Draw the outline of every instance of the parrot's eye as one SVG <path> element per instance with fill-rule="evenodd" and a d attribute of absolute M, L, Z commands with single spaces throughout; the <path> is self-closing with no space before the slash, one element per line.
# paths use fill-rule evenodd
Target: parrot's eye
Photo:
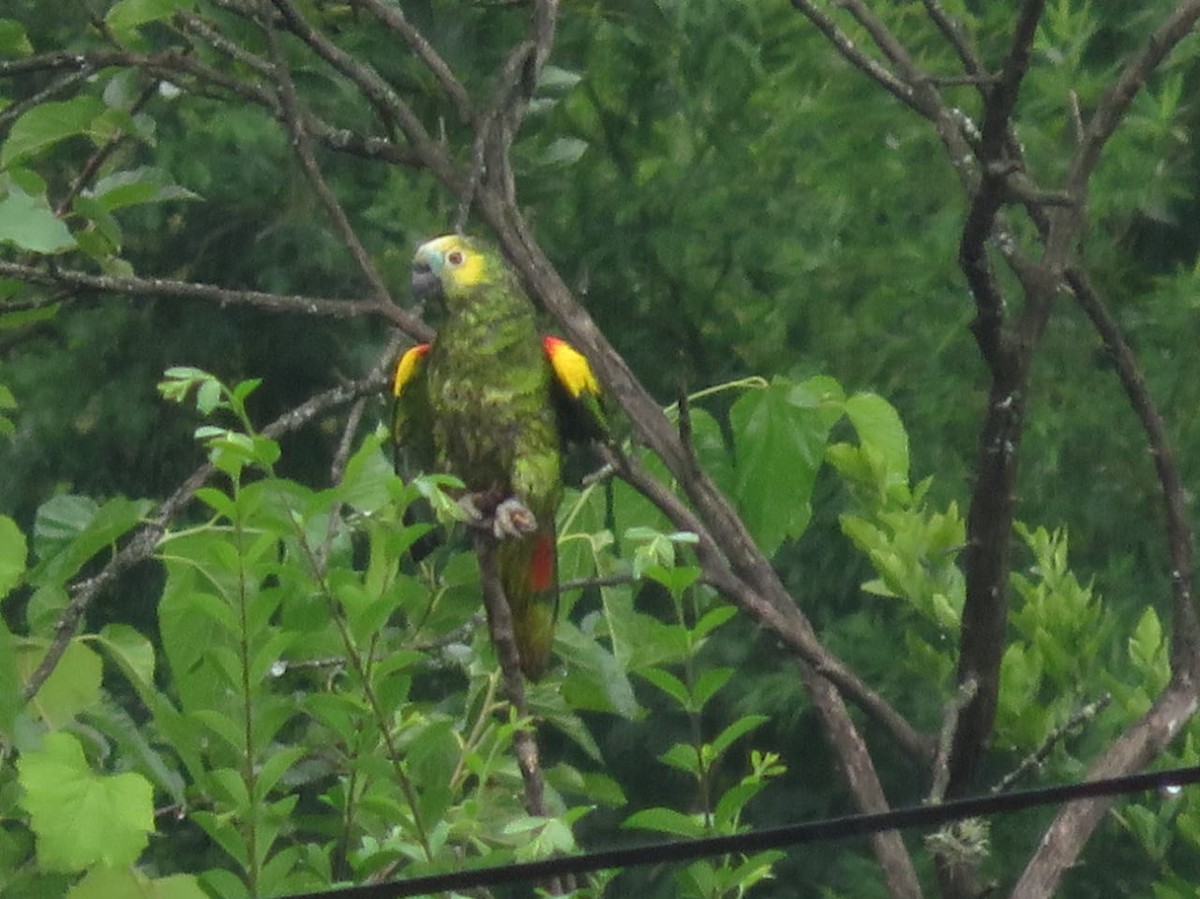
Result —
<path fill-rule="evenodd" d="M 453 266 L 457 266 L 462 264 L 464 260 L 464 255 L 461 251 L 455 250 L 447 254 L 446 260 Z"/>

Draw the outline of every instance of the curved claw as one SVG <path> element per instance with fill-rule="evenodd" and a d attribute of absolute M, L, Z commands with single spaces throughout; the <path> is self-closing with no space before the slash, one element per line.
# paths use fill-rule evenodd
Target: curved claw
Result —
<path fill-rule="evenodd" d="M 535 516 L 527 506 L 515 497 L 510 497 L 500 503 L 495 510 L 492 523 L 493 532 L 497 539 L 525 537 L 537 530 L 538 524 Z"/>
<path fill-rule="evenodd" d="M 467 493 L 458 498 L 457 503 L 460 510 L 463 514 L 468 525 L 473 526 L 483 526 L 485 516 L 478 506 L 474 494 Z"/>

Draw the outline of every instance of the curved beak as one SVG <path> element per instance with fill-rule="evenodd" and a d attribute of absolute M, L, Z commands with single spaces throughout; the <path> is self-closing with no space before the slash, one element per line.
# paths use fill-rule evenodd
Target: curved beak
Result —
<path fill-rule="evenodd" d="M 413 263 L 411 270 L 411 284 L 413 297 L 418 302 L 423 302 L 429 299 L 440 297 L 442 292 L 441 282 L 439 278 L 433 271 L 429 263 L 421 259 L 417 259 Z"/>

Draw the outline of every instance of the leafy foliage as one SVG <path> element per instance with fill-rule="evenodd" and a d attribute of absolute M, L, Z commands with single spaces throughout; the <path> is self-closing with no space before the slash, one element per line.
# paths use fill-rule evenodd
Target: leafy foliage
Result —
<path fill-rule="evenodd" d="M 403 281 L 412 244 L 471 212 L 496 230 L 487 200 L 510 173 L 519 191 L 503 215 L 525 217 L 564 279 L 654 395 L 695 463 L 729 498 L 746 536 L 838 661 L 915 731 L 916 752 L 871 708 L 856 724 L 885 794 L 896 804 L 937 798 L 931 759 L 958 709 L 975 480 L 989 450 L 976 432 L 990 404 L 958 258 L 980 172 L 945 153 L 940 132 L 850 62 L 792 3 L 587 0 L 562 5 L 551 61 L 508 55 L 529 35 L 525 3 L 273 3 L 269 18 L 242 2 L 16 0 L 0 24 L 0 892 L 33 896 L 262 896 L 562 853 L 644 837 L 735 833 L 760 823 L 842 813 L 855 801 L 829 772 L 844 760 L 781 643 L 776 607 L 720 595 L 747 567 L 711 534 L 698 487 L 644 443 L 646 421 L 621 449 L 668 499 L 605 473 L 567 494 L 559 519 L 562 596 L 554 672 L 528 691 L 529 721 L 511 711 L 479 607 L 479 572 L 457 531 L 421 523 L 425 506 L 453 507 L 446 477 L 393 475 L 371 400 L 345 421 L 327 405 L 297 434 L 287 417 L 319 389 L 370 369 L 385 340 L 379 321 L 405 324 L 388 305 L 343 302 Z M 1063 291 L 1047 314 L 1023 392 L 1018 517 L 998 584 L 1010 598 L 980 788 L 1078 777 L 1171 688 L 1178 623 L 1160 599 L 1190 575 L 1162 564 L 1159 475 L 1118 383 L 1119 349 Z M 1102 288 L 1163 412 L 1184 488 L 1196 481 L 1195 258 L 1194 47 L 1185 42 L 1146 73 L 1086 188 L 1087 233 L 1076 259 Z M 1032 180 L 1002 201 L 1004 229 L 987 244 L 990 266 L 1042 247 L 1036 207 L 1056 217 L 1073 206 L 1057 194 L 1085 126 L 1123 67 L 1146 48 L 1165 11 L 1059 0 L 1043 5 L 1007 138 L 1010 168 Z M 885 28 L 961 122 L 980 123 L 1013 43 L 1013 9 L 992 3 L 854 4 L 831 9 L 851 48 L 870 48 Z M 832 853 L 766 853 L 590 879 L 576 896 L 897 895 L 865 848 Z M 1189 793 L 1121 803 L 1062 886 L 1061 895 L 1192 895 L 1200 808 Z M 1035 849 L 1037 829 L 1026 818 L 994 822 L 977 863 L 1005 888 Z M 548 813 L 529 814 L 511 745 L 533 723 L 540 733 Z M 298 151 L 307 143 L 359 246 L 346 239 Z M 1160 764 L 1196 764 L 1194 724 L 1156 756 Z M 454 177 L 432 172 L 400 109 L 422 125 Z M 411 26 L 453 74 L 470 107 L 406 37 Z M 346 55 L 315 53 L 288 10 Z M 910 845 L 922 886 L 955 894 Z M 1031 280 L 1018 265 L 995 281 L 1015 297 Z M 516 135 L 502 111 L 506 91 L 524 100 Z M 672 518 L 670 501 L 700 515 L 695 529 Z M 937 10 L 958 22 L 960 46 L 936 22 Z M 284 74 L 302 105 L 290 123 Z M 973 53 L 989 71 L 960 74 Z"/>

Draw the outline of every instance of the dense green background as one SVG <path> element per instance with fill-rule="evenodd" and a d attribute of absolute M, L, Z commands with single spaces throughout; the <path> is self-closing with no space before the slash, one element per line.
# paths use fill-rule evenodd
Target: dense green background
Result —
<path fill-rule="evenodd" d="M 854 70 L 786 2 L 578 2 L 565 3 L 551 64 L 513 151 L 521 206 L 552 261 L 635 373 L 661 402 L 744 378 L 833 378 L 847 394 L 874 392 L 895 406 L 907 432 L 905 484 L 930 483 L 898 500 L 828 465 L 813 484 L 811 523 L 762 524 L 774 563 L 827 644 L 924 731 L 935 732 L 954 679 L 954 617 L 963 585 L 955 567 L 988 381 L 968 327 L 975 310 L 956 262 L 964 194 L 931 128 Z M 165 402 L 155 387 L 171 365 L 197 366 L 227 384 L 262 378 L 245 411 L 258 427 L 322 389 L 367 373 L 391 337 L 383 318 L 341 320 L 150 296 L 71 293 L 0 280 L 0 382 L 16 403 L 0 445 L 0 510 L 29 535 L 31 571 L 2 607 L 15 641 L 46 636 L 63 597 L 39 594 L 35 565 L 58 549 L 37 509 L 53 497 L 162 499 L 204 459 L 194 409 Z M 1056 747 L 1031 781 L 1074 778 L 1161 685 L 1169 589 L 1157 485 L 1142 437 L 1100 341 L 1064 294 L 1035 367 L 1017 513 L 1033 535 L 1014 554 L 1013 646 L 985 788 L 1038 748 L 1080 706 L 1111 692 L 1115 702 Z M 222 98 L 155 91 L 99 172 L 178 186 L 103 216 L 83 205 L 63 218 L 81 243 L 53 257 L 65 267 L 313 296 L 360 298 L 367 287 L 297 166 L 285 132 L 263 109 Z M 696 710 L 635 677 L 637 712 L 601 692 L 602 675 L 562 674 L 575 742 L 548 728 L 545 757 L 618 782 L 623 796 L 575 827 L 585 848 L 630 839 L 617 825 L 632 811 L 660 806 L 693 813 L 746 774 L 749 747 L 778 753 L 787 767 L 747 807 L 745 820 L 762 826 L 850 810 L 793 666 L 769 636 L 734 618 L 701 646 L 654 650 L 652 636 L 626 671 L 737 669 L 731 683 Z M 1194 37 L 1158 71 L 1112 142 L 1093 182 L 1085 259 L 1131 342 L 1166 418 L 1187 486 L 1200 482 L 1195 252 L 1199 244 Z M 7 713 L 0 795 L 0 885 L 57 896 L 94 862 L 56 864 L 43 843 L 39 811 L 18 798 L 17 761 L 46 756 L 42 731 L 75 733 L 97 773 L 146 772 L 160 806 L 239 808 L 198 784 L 158 710 L 109 663 L 101 693 L 59 721 Z M 1060 175 L 1072 141 L 1068 87 L 1087 109 L 1167 6 L 1050 3 L 1017 115 L 1018 138 L 1045 184 Z M 1093 841 L 1063 895 L 1184 895 L 1196 872 L 1200 811 L 1190 799 L 1123 804 Z M 412 246 L 453 226 L 458 203 L 422 172 L 320 151 L 323 170 L 396 298 L 403 302 Z M 192 4 L 18 0 L 0 25 L 0 58 L 112 47 L 97 25 L 111 6 L 136 10 L 147 22 L 110 36 L 139 52 L 178 44 L 169 11 Z M 520 3 L 405 2 L 403 8 L 470 89 L 481 97 L 527 17 Z M 376 65 L 435 132 L 461 148 L 465 131 L 423 70 L 364 10 L 320 3 L 304 8 L 341 46 Z M 136 567 L 91 610 L 87 633 L 118 622 L 137 629 L 159 658 L 147 688 L 187 705 L 162 608 L 183 574 L 159 564 Z M 698 402 L 700 453 L 745 506 L 791 475 L 789 454 L 770 444 L 752 482 L 731 475 L 738 453 L 762 444 L 744 390 L 726 390 Z M 304 847 L 274 884 L 278 891 L 320 887 L 321 856 L 331 878 L 363 878 L 317 799 L 336 777 L 326 770 L 289 786 L 300 799 L 273 846 Z M 885 896 L 866 846 L 790 853 L 753 895 Z M 106 137 L 99 120 L 0 165 L 0 199 L 41 181 L 54 205 Z M 412 712 L 468 725 L 487 676 L 487 653 L 458 669 L 444 661 L 410 671 Z M 628 605 L 686 632 L 703 610 L 722 607 L 705 589 L 625 588 L 617 594 L 584 593 L 570 617 L 586 627 Z M 239 868 L 213 846 L 215 826 L 164 816 L 141 862 L 149 877 Z M 284 440 L 273 475 L 324 488 L 345 412 L 336 408 Z M 618 546 L 597 549 L 598 566 L 630 570 L 639 544 L 620 528 L 662 523 L 622 492 L 592 494 L 579 521 L 580 534 L 614 529 Z M 710 781 L 647 763 L 649 758 L 750 716 L 767 716 Z M 373 114 L 346 85 L 316 65 L 296 68 L 296 84 L 313 110 L 344 127 L 372 130 Z M 1009 886 L 1050 816 L 1036 812 L 995 823 L 985 873 Z M 931 71 L 955 72 L 955 59 L 912 4 L 886 4 L 890 23 Z M 472 611 L 470 559 L 445 550 L 410 583 L 415 595 L 433 583 L 457 597 L 449 628 Z M 919 803 L 929 784 L 884 736 L 865 730 L 892 803 Z M 1001 58 L 1012 22 L 1007 4 L 945 4 L 971 25 L 985 59 Z M 599 895 L 738 895 L 659 871 L 626 873 Z M 125 111 L 150 82 L 138 72 L 110 66 L 70 92 Z M 31 72 L 0 80 L 0 136 L 14 133 L 15 110 L 62 73 Z M 349 572 L 402 555 L 359 521 L 341 559 Z M 461 815 L 478 814 L 481 846 L 517 806 L 480 795 Z M 218 5 L 197 4 L 202 15 L 261 53 L 261 35 Z M 312 768 L 321 738 L 293 721 L 275 739 Z M 0 219 L 1 258 L 40 265 L 42 258 Z M 285 601 L 266 615 L 273 628 L 314 631 Z M 867 442 L 858 423 L 833 413 L 831 441 Z M 340 650 L 325 637 L 280 652 L 289 661 Z M 357 446 L 387 414 L 383 398 L 368 405 Z M 602 804 L 603 785 L 590 781 L 566 805 Z M 259 478 L 240 471 L 219 486 L 236 498 Z M 90 519 L 59 504 L 65 538 Z M 916 834 L 907 840 L 933 895 L 929 863 Z M 207 877 L 212 895 L 239 895 L 229 880 Z M 978 95 L 959 87 L 963 112 L 978 114 Z M 187 783 L 170 797 L 159 765 Z M 654 561 L 687 566 L 687 545 Z M 178 524 L 205 522 L 207 510 L 192 508 Z"/>

